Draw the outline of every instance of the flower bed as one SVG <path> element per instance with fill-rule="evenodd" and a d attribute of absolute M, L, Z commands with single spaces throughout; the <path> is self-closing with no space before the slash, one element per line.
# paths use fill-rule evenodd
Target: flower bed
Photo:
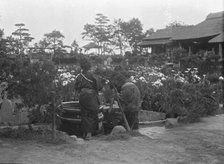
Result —
<path fill-rule="evenodd" d="M 214 114 L 218 104 L 223 104 L 222 88 L 223 78 L 218 78 L 220 74 L 214 74 L 215 78 L 208 77 L 211 82 L 208 81 L 207 76 L 199 76 L 199 72 L 197 68 L 186 68 L 184 71 L 175 66 L 161 67 L 153 67 L 137 66 L 129 70 L 121 69 L 123 67 L 118 67 L 104 68 L 102 64 L 100 68 L 96 66 L 94 68 L 96 73 L 104 78 L 109 79 L 118 90 L 124 82 L 126 77 L 131 76 L 133 80 L 140 90 L 142 98 L 142 109 L 152 111 L 165 113 L 168 117 L 172 117 L 175 115 L 186 116 L 193 121 L 195 121 L 202 116 Z M 2 70 L 1 77 L 2 88 L 5 88 L 4 82 L 7 82 L 7 89 L 9 98 L 12 99 L 13 97 L 20 96 L 24 105 L 37 111 L 32 113 L 31 115 L 36 115 L 37 120 L 45 121 L 50 119 L 51 112 L 52 90 L 59 97 L 60 101 L 67 101 L 74 100 L 75 96 L 74 89 L 74 82 L 77 75 L 80 71 L 78 66 L 70 65 L 72 66 L 66 65 L 57 67 L 52 63 L 48 62 L 36 63 L 30 63 L 15 61 L 9 61 L 5 60 L 0 62 L 1 72 Z M 49 113 L 46 119 L 40 119 L 40 107 L 44 105 Z M 107 96 L 113 96 L 109 92 Z M 1 98 L 3 95 L 1 89 Z"/>

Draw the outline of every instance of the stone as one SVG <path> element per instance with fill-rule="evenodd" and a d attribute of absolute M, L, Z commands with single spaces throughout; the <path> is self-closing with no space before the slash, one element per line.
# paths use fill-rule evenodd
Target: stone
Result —
<path fill-rule="evenodd" d="M 177 118 L 177 122 L 180 123 L 187 123 L 188 121 L 188 120 L 187 116 L 178 116 Z"/>
<path fill-rule="evenodd" d="M 125 133 L 126 131 L 126 130 L 123 126 L 119 125 L 117 126 L 116 126 L 112 129 L 111 134 L 112 135 L 121 133 Z"/>
<path fill-rule="evenodd" d="M 1 106 L 0 113 L 0 123 L 13 124 L 14 122 L 14 114 L 13 116 L 14 110 L 13 105 L 11 101 L 12 100 L 7 99 L 4 99 Z"/>
<path fill-rule="evenodd" d="M 25 124 L 29 123 L 29 119 L 28 114 L 29 116 L 28 109 L 29 108 L 24 108 L 26 107 L 22 108 L 22 109 L 17 111 L 15 114 L 15 124 L 19 125 L 20 124 Z"/>
<path fill-rule="evenodd" d="M 139 112 L 139 121 L 142 122 L 153 121 L 164 120 L 166 116 L 165 113 L 151 111 L 141 110 Z"/>
<path fill-rule="evenodd" d="M 177 118 L 167 118 L 165 122 L 165 128 L 171 128 L 179 126 L 178 125 L 178 123 Z"/>
<path fill-rule="evenodd" d="M 75 140 L 77 140 L 77 136 L 75 135 L 71 135 L 70 137 Z"/>

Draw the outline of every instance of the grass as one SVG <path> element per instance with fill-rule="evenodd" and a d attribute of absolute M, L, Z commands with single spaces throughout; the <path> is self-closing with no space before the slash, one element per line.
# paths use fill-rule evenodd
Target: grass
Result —
<path fill-rule="evenodd" d="M 59 131 L 56 131 L 56 137 L 54 140 L 52 136 L 52 131 L 48 129 L 43 129 L 31 130 L 26 128 L 20 127 L 18 129 L 4 128 L 4 130 L 1 130 L 0 134 L 0 138 L 6 138 L 22 140 L 31 140 L 36 141 L 41 143 L 54 144 L 62 144 L 69 143 L 74 140 L 70 138 L 67 134 Z"/>

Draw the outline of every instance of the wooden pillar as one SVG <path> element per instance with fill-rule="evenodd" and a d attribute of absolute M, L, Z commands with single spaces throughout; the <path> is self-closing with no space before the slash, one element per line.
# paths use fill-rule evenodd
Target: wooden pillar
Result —
<path fill-rule="evenodd" d="M 188 56 L 189 55 L 190 56 L 192 52 L 191 53 L 192 49 L 191 51 L 191 46 L 189 46 Z"/>
<path fill-rule="evenodd" d="M 215 55 L 215 47 L 212 47 L 212 51 Z"/>
<path fill-rule="evenodd" d="M 179 48 L 182 48 L 180 41 L 179 43 Z"/>
<path fill-rule="evenodd" d="M 151 46 L 151 51 L 152 55 L 154 52 L 154 48 L 155 47 Z"/>
<path fill-rule="evenodd" d="M 219 55 L 221 58 L 222 60 L 223 58 L 223 52 L 222 43 L 219 43 Z"/>

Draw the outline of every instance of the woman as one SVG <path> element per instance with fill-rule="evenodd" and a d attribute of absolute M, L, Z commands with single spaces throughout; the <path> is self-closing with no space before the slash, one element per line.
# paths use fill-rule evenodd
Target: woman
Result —
<path fill-rule="evenodd" d="M 98 80 L 92 72 L 90 72 L 91 65 L 89 61 L 85 58 L 80 60 L 81 73 L 77 76 L 75 84 L 75 89 L 79 94 L 79 101 L 81 109 L 81 114 L 82 120 L 81 124 L 84 135 L 84 138 L 88 140 L 91 138 L 92 134 L 98 127 L 98 111 L 99 107 L 98 92 L 102 87 Z"/>

